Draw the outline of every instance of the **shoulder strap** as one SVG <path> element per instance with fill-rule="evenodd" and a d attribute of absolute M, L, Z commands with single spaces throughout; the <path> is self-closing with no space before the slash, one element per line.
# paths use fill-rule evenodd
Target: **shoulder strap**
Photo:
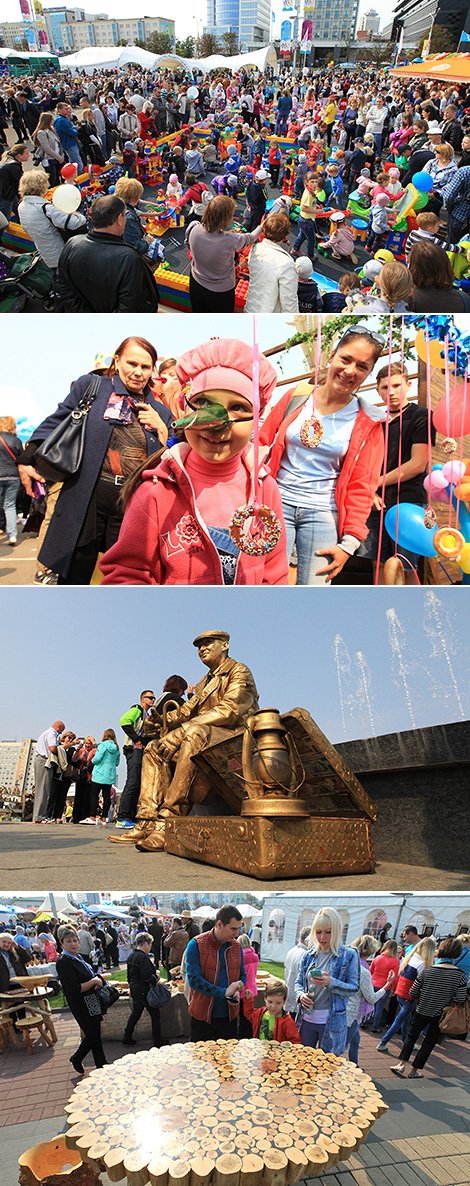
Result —
<path fill-rule="evenodd" d="M 0 440 L 3 445 L 15 462 L 16 464 L 16 458 L 14 454 L 8 446 L 1 436 L 0 435 Z"/>
<path fill-rule="evenodd" d="M 64 226 L 59 228 L 48 214 L 46 208 L 47 202 L 42 205 L 41 209 L 44 215 L 50 223 L 58 231 L 67 229 L 72 215 L 71 213 L 66 216 L 66 220 Z"/>

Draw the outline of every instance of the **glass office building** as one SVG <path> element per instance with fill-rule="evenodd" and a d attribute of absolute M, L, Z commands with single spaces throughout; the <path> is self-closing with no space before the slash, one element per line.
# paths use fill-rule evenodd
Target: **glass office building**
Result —
<path fill-rule="evenodd" d="M 215 36 L 220 40 L 225 32 L 235 32 L 237 36 L 237 49 L 241 52 L 247 52 L 267 46 L 270 40 L 271 26 L 271 0 L 207 0 L 207 22 L 204 31 Z"/>

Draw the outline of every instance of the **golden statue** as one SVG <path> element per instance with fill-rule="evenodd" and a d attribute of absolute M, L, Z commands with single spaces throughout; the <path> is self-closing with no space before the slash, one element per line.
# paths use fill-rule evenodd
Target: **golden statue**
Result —
<path fill-rule="evenodd" d="M 181 707 L 165 713 L 164 733 L 148 744 L 143 757 L 141 783 L 136 826 L 108 839 L 115 843 L 134 843 L 142 851 L 164 850 L 165 818 L 187 815 L 193 802 L 204 802 L 211 788 L 211 781 L 192 761 L 194 755 L 207 747 L 232 737 L 258 709 L 258 695 L 253 675 L 247 666 L 228 657 L 230 635 L 224 631 L 211 630 L 201 633 L 193 642 L 201 660 L 209 669 L 209 674 L 199 681 L 191 698 Z M 149 713 L 145 728 L 147 734 L 160 732 L 162 721 Z"/>

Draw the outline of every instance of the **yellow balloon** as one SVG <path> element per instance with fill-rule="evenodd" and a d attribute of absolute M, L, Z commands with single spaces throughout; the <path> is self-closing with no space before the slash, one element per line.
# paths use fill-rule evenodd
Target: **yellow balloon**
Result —
<path fill-rule="evenodd" d="M 431 339 L 429 342 L 429 354 L 431 366 L 437 367 L 444 369 L 445 365 L 444 348 L 444 343 L 437 339 Z M 425 331 L 420 329 L 416 337 L 415 346 L 418 356 L 422 361 L 427 362 L 427 349 L 426 344 Z M 453 371 L 451 356 L 451 350 L 449 350 L 449 370 Z"/>
<path fill-rule="evenodd" d="M 465 543 L 460 556 L 459 562 L 459 566 L 462 572 L 466 574 L 470 575 L 470 543 Z"/>

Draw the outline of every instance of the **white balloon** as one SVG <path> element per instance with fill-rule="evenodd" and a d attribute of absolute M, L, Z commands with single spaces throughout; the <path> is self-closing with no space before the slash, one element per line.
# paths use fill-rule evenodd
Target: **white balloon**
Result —
<path fill-rule="evenodd" d="M 79 188 L 73 185 L 61 185 L 53 192 L 52 203 L 57 209 L 67 214 L 75 212 L 81 204 L 81 192 Z"/>
<path fill-rule="evenodd" d="M 199 96 L 199 91 L 198 87 L 194 86 L 192 86 L 188 89 L 187 94 L 190 99 L 195 99 Z"/>

